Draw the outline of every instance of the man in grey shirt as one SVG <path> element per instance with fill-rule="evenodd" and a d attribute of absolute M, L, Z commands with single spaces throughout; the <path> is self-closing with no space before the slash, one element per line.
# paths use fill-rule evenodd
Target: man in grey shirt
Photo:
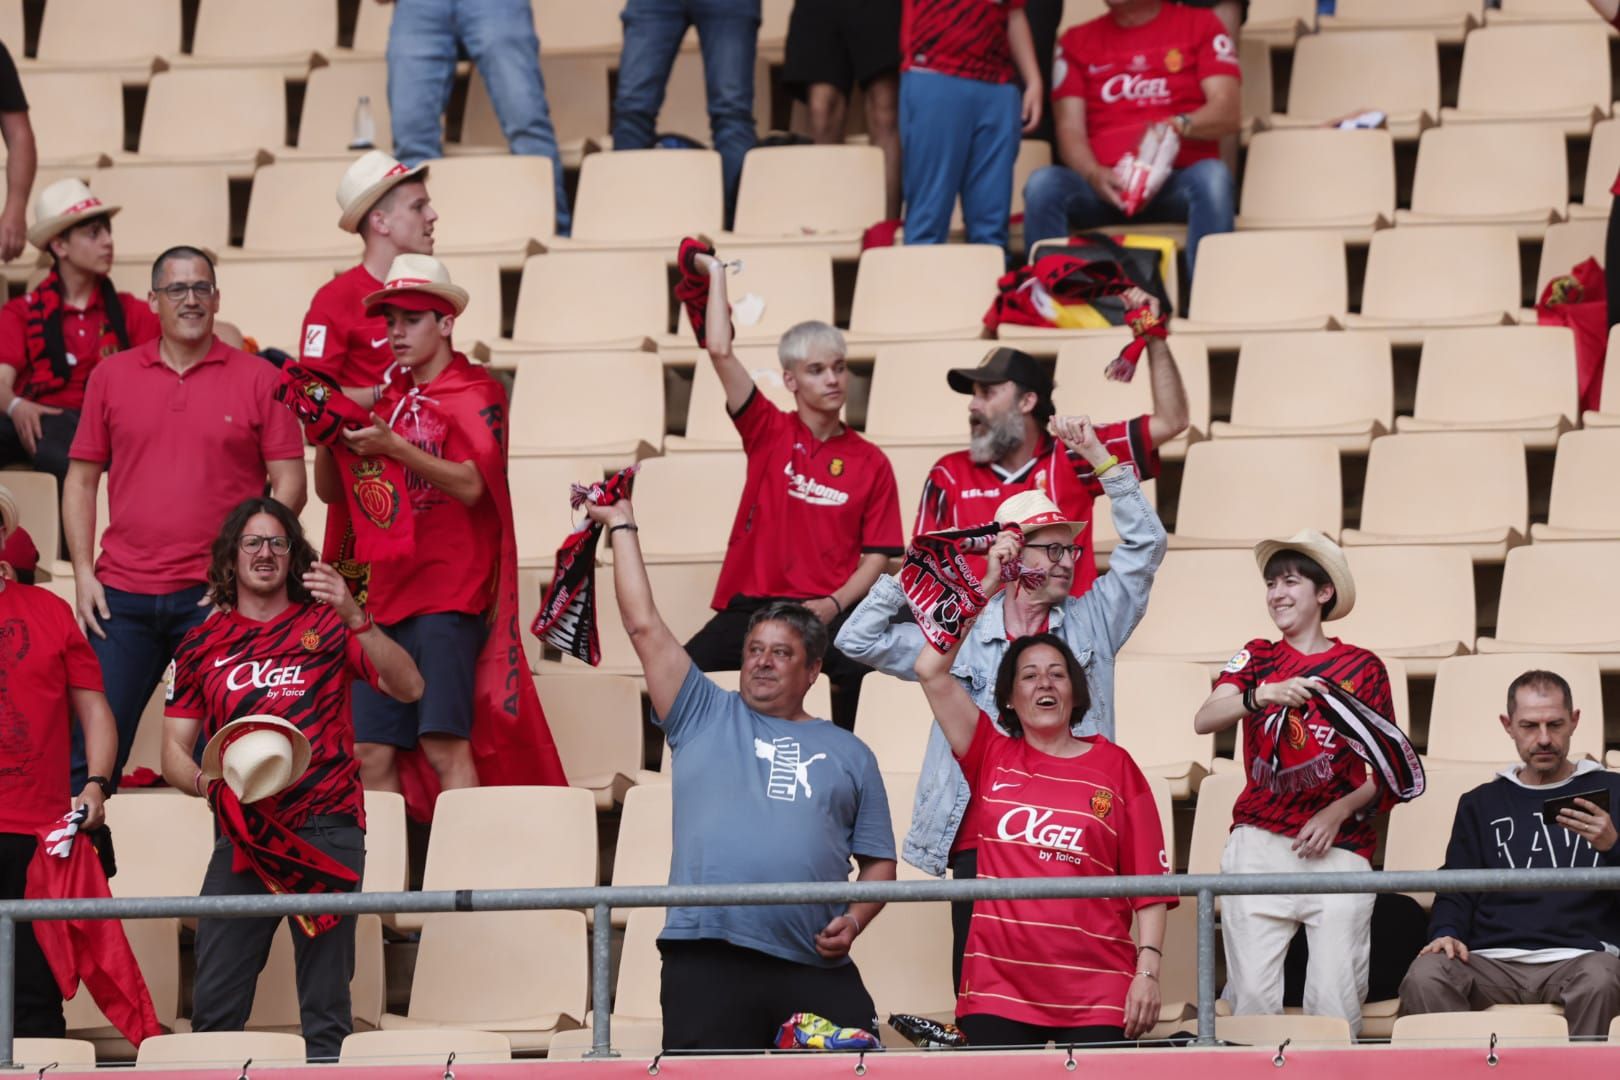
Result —
<path fill-rule="evenodd" d="M 622 622 L 642 664 L 656 723 L 666 732 L 673 757 L 673 848 L 669 881 L 674 885 L 847 880 L 852 857 L 862 880 L 894 880 L 896 868 L 891 818 L 876 758 L 859 738 L 804 710 L 804 697 L 819 675 L 828 640 L 825 625 L 800 603 L 774 602 L 753 615 L 744 644 L 739 692 L 724 692 L 695 667 L 656 609 L 639 546 L 631 502 L 624 500 L 608 506 L 587 506 L 591 519 L 605 526 L 613 551 L 615 585 Z M 671 908 L 661 935 L 663 1040 L 665 1050 L 769 1049 L 779 1026 L 796 1012 L 813 1012 L 839 1025 L 876 1030 L 875 1007 L 847 953 L 884 905 L 864 903 Z"/>

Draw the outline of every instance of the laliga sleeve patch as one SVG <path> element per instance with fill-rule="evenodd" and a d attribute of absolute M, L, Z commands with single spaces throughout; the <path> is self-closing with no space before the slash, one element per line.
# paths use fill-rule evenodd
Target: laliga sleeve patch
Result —
<path fill-rule="evenodd" d="M 319 324 L 313 324 L 306 327 L 302 355 L 306 358 L 321 358 L 324 354 L 327 335 L 327 326 Z"/>
<path fill-rule="evenodd" d="M 172 704 L 175 698 L 176 664 L 171 658 L 163 676 L 163 681 L 165 689 L 165 702 Z"/>
<path fill-rule="evenodd" d="M 1247 666 L 1251 658 L 1251 652 L 1246 648 L 1238 651 L 1226 664 L 1223 669 L 1223 673 L 1232 674 L 1241 671 Z"/>

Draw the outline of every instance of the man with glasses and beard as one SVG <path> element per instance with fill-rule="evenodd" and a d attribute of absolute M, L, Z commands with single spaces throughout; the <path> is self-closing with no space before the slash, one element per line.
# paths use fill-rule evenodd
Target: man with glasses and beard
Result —
<path fill-rule="evenodd" d="M 179 246 L 162 253 L 154 262 L 149 306 L 162 325 L 159 338 L 102 360 L 89 379 L 62 492 L 64 529 L 75 576 L 77 617 L 98 657 L 120 735 L 114 786 L 127 760 L 140 717 L 182 637 L 206 617 L 209 550 L 221 521 L 246 498 L 262 495 L 268 482 L 271 496 L 295 513 L 304 505 L 306 484 L 302 435 L 291 413 L 273 399 L 282 378 L 273 365 L 221 342 L 214 331 L 220 296 L 211 258 L 197 247 Z M 108 521 L 97 552 L 97 488 L 107 473 Z M 87 776 L 82 741 L 76 735 L 73 761 L 74 791 Z"/>

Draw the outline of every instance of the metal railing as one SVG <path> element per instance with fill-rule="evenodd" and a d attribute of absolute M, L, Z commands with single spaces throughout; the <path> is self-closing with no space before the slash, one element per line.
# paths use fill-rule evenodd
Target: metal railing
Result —
<path fill-rule="evenodd" d="M 587 1058 L 611 1057 L 611 911 L 618 908 L 826 903 L 1098 898 L 1161 896 L 1195 897 L 1197 906 L 1197 1043 L 1214 1044 L 1216 999 L 1215 898 L 1219 895 L 1620 890 L 1620 866 L 1521 870 L 1500 869 L 1203 875 L 740 884 L 237 896 L 23 900 L 0 901 L 0 1068 L 13 1067 L 15 925 L 19 920 L 284 917 L 289 915 L 469 912 L 557 909 L 593 909 L 595 918 L 591 944 L 592 1048 Z"/>

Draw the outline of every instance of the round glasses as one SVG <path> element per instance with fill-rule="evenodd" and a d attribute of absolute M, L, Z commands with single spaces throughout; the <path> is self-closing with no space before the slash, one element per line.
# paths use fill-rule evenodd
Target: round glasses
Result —
<path fill-rule="evenodd" d="M 278 556 L 288 555 L 291 548 L 291 540 L 286 536 L 266 536 L 251 534 L 244 534 L 238 541 L 239 548 L 244 552 L 250 554 L 255 554 L 259 552 L 267 545 L 272 553 Z"/>
<path fill-rule="evenodd" d="M 1043 551 L 1054 565 L 1060 563 L 1064 555 L 1069 555 L 1072 561 L 1077 561 L 1083 549 L 1082 544 L 1076 543 L 1068 545 L 1054 542 L 1046 544 L 1035 544 L 1025 545 L 1029 549 Z"/>

